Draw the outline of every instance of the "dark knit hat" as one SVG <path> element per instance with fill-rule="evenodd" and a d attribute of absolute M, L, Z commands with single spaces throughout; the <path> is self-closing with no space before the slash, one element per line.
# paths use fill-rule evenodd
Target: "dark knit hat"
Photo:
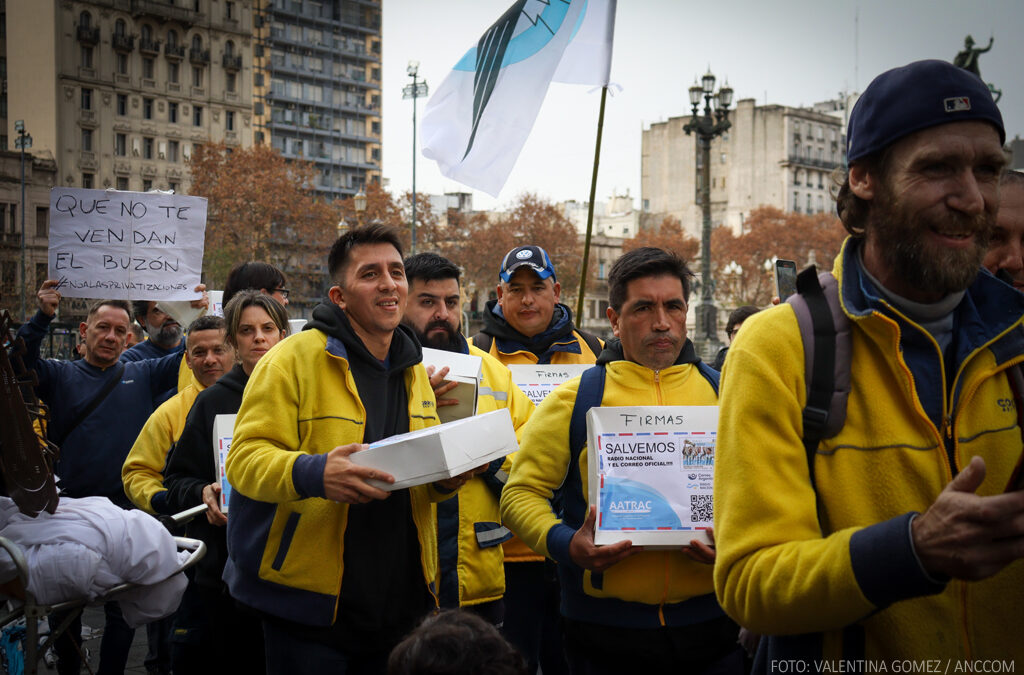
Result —
<path fill-rule="evenodd" d="M 853 109 L 849 120 L 847 143 L 847 161 L 851 162 L 881 150 L 903 137 L 920 130 L 951 122 L 978 120 L 990 122 L 998 131 L 1001 143 L 1005 143 L 1005 132 L 1001 115 L 987 86 L 974 74 L 941 60 L 923 60 L 884 72 L 873 80 L 860 97 Z"/>

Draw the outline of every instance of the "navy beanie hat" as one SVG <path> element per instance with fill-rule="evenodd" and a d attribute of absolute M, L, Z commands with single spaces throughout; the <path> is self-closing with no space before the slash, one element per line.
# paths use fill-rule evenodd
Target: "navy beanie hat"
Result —
<path fill-rule="evenodd" d="M 998 131 L 1001 144 L 1005 142 L 1005 132 L 1001 115 L 987 86 L 975 74 L 941 60 L 922 60 L 882 73 L 871 82 L 854 106 L 848 124 L 847 161 L 851 162 L 881 150 L 903 137 L 920 130 L 951 122 L 977 120 L 990 122 Z"/>

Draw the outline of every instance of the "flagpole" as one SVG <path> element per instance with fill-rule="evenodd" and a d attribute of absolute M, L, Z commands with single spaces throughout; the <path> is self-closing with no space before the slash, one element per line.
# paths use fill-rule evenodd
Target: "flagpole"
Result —
<path fill-rule="evenodd" d="M 599 116 L 597 127 L 596 143 L 589 200 L 584 252 L 581 271 L 576 317 L 577 326 L 581 326 L 583 319 L 583 311 L 591 241 L 596 190 L 596 185 L 598 173 L 606 98 L 608 89 L 606 84 L 602 89 Z"/>

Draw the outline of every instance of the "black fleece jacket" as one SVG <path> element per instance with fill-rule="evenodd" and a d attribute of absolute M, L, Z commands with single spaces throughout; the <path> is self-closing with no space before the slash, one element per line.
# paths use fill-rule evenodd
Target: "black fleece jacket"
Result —
<path fill-rule="evenodd" d="M 198 395 L 187 417 L 181 436 L 168 455 L 164 484 L 167 489 L 167 505 L 174 513 L 202 504 L 202 492 L 205 486 L 217 481 L 212 439 L 214 419 L 219 414 L 236 414 L 240 406 L 245 385 L 249 379 L 241 365 L 236 365 L 232 370 Z M 201 586 L 218 589 L 224 586 L 221 576 L 227 559 L 226 528 L 211 525 L 203 515 L 191 520 L 186 529 L 186 536 L 204 541 L 207 546 L 207 555 L 196 565 L 195 582 Z"/>

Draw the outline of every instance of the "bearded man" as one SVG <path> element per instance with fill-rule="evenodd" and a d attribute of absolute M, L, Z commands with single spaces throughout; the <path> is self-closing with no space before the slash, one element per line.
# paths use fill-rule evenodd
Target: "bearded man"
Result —
<path fill-rule="evenodd" d="M 785 303 L 749 318 L 731 349 L 723 380 L 715 473 L 716 591 L 724 610 L 748 629 L 765 634 L 757 666 L 768 672 L 782 658 L 802 660 L 788 667 L 808 672 L 847 663 L 885 665 L 897 659 L 934 659 L 955 664 L 967 659 L 1024 659 L 1018 625 L 1024 597 L 1024 497 L 1013 476 L 1023 459 L 1017 364 L 1024 362 L 1024 296 L 980 270 L 996 221 L 1004 159 L 1004 122 L 987 88 L 975 74 L 932 59 L 887 71 L 871 82 L 850 114 L 847 177 L 838 194 L 838 214 L 850 234 L 833 266 L 842 307 L 851 324 L 850 351 L 844 358 L 851 379 L 844 423 L 836 435 L 805 451 L 807 388 L 803 344 L 793 306 Z"/>

